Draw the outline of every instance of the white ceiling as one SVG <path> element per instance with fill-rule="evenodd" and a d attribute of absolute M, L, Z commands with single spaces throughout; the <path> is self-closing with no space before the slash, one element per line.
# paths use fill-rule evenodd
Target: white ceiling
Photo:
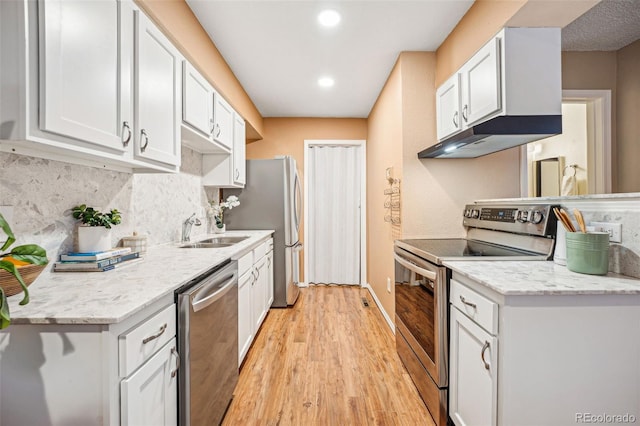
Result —
<path fill-rule="evenodd" d="M 603 0 L 562 30 L 562 49 L 568 51 L 615 51 L 635 41 L 640 39 L 640 0 Z"/>
<path fill-rule="evenodd" d="M 473 0 L 420 0 L 416 1 L 388 0 L 344 0 L 322 1 L 295 0 L 283 1 L 261 0 L 187 0 L 188 4 L 205 29 L 260 112 L 265 117 L 367 117 L 401 51 L 435 51 L 472 4 Z M 343 17 L 336 28 L 323 28 L 317 24 L 317 13 L 327 8 L 336 9 Z M 316 80 L 323 76 L 332 76 L 335 80 L 334 88 L 319 88 Z"/>

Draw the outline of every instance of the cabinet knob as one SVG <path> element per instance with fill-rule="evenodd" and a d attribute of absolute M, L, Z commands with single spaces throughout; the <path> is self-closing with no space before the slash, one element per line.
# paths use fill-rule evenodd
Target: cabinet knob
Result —
<path fill-rule="evenodd" d="M 128 146 L 132 136 L 132 132 L 128 122 L 124 120 L 123 125 L 123 129 L 122 134 L 123 138 L 122 142 L 124 147 Z M 125 129 L 127 132 L 127 136 L 128 137 L 124 138 L 125 133 Z"/>
<path fill-rule="evenodd" d="M 147 134 L 145 129 L 142 129 L 141 132 L 141 140 L 144 136 L 144 142 L 145 143 L 141 144 L 141 149 L 140 147 L 141 152 L 144 152 L 148 146 L 149 140 L 148 134 Z"/>

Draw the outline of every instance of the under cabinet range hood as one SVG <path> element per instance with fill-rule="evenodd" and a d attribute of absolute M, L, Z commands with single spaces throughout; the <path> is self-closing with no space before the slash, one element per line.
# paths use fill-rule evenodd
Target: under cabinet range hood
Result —
<path fill-rule="evenodd" d="M 475 158 L 552 136 L 562 133 L 562 115 L 541 115 L 539 116 L 499 116 L 466 129 L 418 153 L 418 158 Z"/>

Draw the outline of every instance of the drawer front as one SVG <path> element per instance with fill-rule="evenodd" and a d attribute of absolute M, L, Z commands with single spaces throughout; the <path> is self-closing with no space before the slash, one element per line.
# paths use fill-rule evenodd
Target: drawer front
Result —
<path fill-rule="evenodd" d="M 451 286 L 450 303 L 486 330 L 493 335 L 497 335 L 498 331 L 498 304 L 488 299 L 457 281 L 452 279 Z"/>
<path fill-rule="evenodd" d="M 250 251 L 238 259 L 238 276 L 240 277 L 246 272 L 250 270 L 251 270 L 253 263 L 253 251 Z"/>
<path fill-rule="evenodd" d="M 268 240 L 267 239 L 266 246 L 266 251 L 268 254 L 268 252 L 273 250 L 273 240 L 272 238 Z"/>
<path fill-rule="evenodd" d="M 254 253 L 254 262 L 258 261 L 261 258 L 266 254 L 267 241 L 261 243 L 256 247 L 255 247 L 253 251 Z"/>
<path fill-rule="evenodd" d="M 119 369 L 121 377 L 127 377 L 143 363 L 150 358 L 169 341 L 176 336 L 176 311 L 175 304 L 173 304 L 119 336 Z"/>

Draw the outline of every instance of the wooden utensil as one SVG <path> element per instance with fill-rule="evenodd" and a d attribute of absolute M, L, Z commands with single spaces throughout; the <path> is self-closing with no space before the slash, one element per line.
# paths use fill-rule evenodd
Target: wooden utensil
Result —
<path fill-rule="evenodd" d="M 573 226 L 567 215 L 562 213 L 564 212 L 557 208 L 553 208 L 553 211 L 557 218 L 563 225 L 565 228 L 567 232 L 575 232 L 575 228 Z"/>
<path fill-rule="evenodd" d="M 582 214 L 578 209 L 574 209 L 574 216 L 575 216 L 579 226 L 582 233 L 586 233 L 586 227 L 584 219 Z"/>
<path fill-rule="evenodd" d="M 568 226 L 570 230 L 570 232 L 576 232 L 576 228 L 575 228 L 569 215 L 563 208 L 560 208 L 559 211 L 561 215 L 564 219 Z"/>

